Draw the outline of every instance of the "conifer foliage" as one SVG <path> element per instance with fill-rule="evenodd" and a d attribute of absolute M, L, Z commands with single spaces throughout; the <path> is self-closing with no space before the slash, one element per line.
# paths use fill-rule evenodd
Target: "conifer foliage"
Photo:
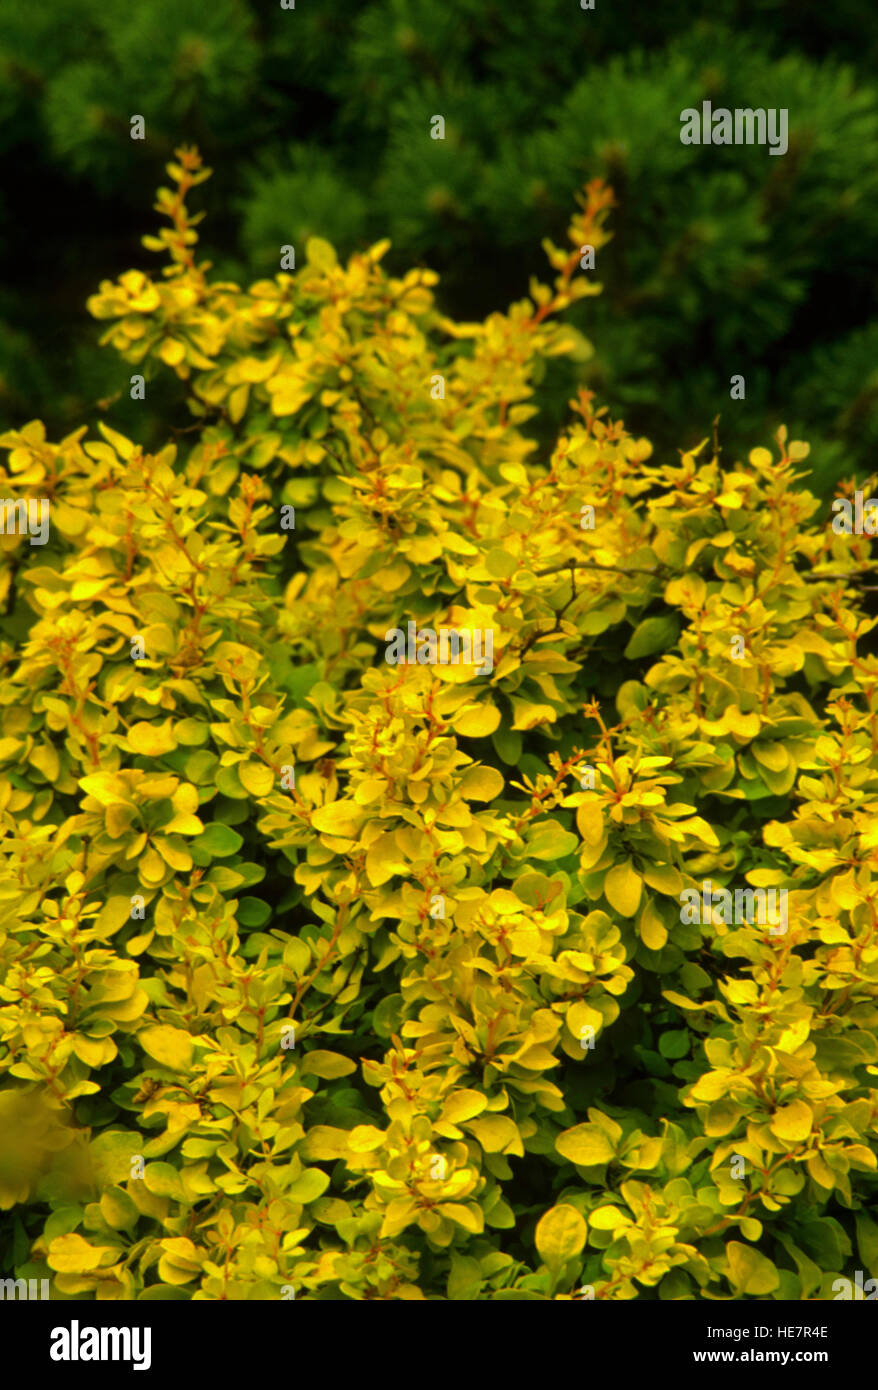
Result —
<path fill-rule="evenodd" d="M 676 0 L 630 10 L 606 3 L 585 11 L 573 0 L 523 6 L 474 0 L 308 0 L 293 9 L 260 0 L 150 0 L 67 0 L 62 25 L 53 10 L 0 0 L 0 155 L 5 173 L 0 242 L 14 272 L 0 295 L 0 399 L 10 420 L 42 414 L 58 433 L 70 430 L 99 402 L 122 396 L 124 424 L 160 446 L 173 398 L 155 394 L 133 406 L 112 361 L 94 353 L 85 335 L 81 306 L 99 276 L 125 270 L 136 250 L 145 196 L 182 140 L 196 143 L 223 174 L 222 193 L 211 194 L 211 243 L 225 279 L 276 273 L 280 248 L 321 235 L 346 256 L 388 236 L 395 274 L 423 261 L 442 275 L 442 308 L 461 318 L 481 317 L 527 292 L 528 277 L 540 273 L 542 238 L 562 239 L 575 190 L 598 176 L 612 184 L 619 204 L 614 237 L 594 271 L 609 292 L 589 317 L 574 313 L 570 324 L 593 331 L 599 354 L 587 344 L 548 374 L 543 445 L 549 447 L 570 395 L 584 384 L 664 449 L 694 446 L 721 412 L 726 440 L 743 454 L 784 422 L 812 440 L 817 492 L 853 469 L 871 474 L 877 439 L 874 246 L 878 240 L 878 21 L 874 7 L 852 0 L 830 5 L 725 1 L 701 15 Z M 791 145 L 781 160 L 752 145 L 694 148 L 680 145 L 678 112 L 707 100 L 717 107 L 788 108 Z M 745 377 L 746 398 L 730 400 L 730 377 Z M 436 113 L 445 121 L 444 138 L 431 138 Z"/>

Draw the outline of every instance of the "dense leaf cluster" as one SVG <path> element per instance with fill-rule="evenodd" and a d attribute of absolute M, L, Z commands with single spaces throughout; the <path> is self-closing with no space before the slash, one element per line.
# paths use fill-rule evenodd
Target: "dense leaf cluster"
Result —
<path fill-rule="evenodd" d="M 52 443 L 39 421 L 4 434 L 6 496 L 51 498 L 51 544 L 4 537 L 2 582 L 9 615 L 0 656 L 0 1204 L 8 1212 L 0 1254 L 4 1272 L 52 1277 L 56 1297 L 489 1299 L 827 1297 L 837 1272 L 878 1271 L 876 1140 L 878 1133 L 878 901 L 871 876 L 878 852 L 878 669 L 859 587 L 869 563 L 869 537 L 836 535 L 800 478 L 808 447 L 786 436 L 732 464 L 706 442 L 667 462 L 579 391 L 564 429 L 546 452 L 528 436 L 538 367 L 577 348 L 559 313 L 594 293 L 578 247 L 606 245 L 610 191 L 589 183 L 563 247 L 547 246 L 554 282 L 483 322 L 458 323 L 436 310 L 431 272 L 384 273 L 385 241 L 341 263 L 327 241 L 311 238 L 298 269 L 239 288 L 198 261 L 186 195 L 207 176 L 194 151 L 180 150 L 157 202 L 170 226 L 145 243 L 170 258 L 163 274 L 127 271 L 89 302 L 127 371 L 160 371 L 190 407 L 191 430 L 153 452 L 103 423 Z M 490 631 L 494 664 L 387 664 L 387 635 L 409 626 Z M 693 923 L 679 905 L 705 884 L 789 893 L 785 932 L 712 910 Z"/>

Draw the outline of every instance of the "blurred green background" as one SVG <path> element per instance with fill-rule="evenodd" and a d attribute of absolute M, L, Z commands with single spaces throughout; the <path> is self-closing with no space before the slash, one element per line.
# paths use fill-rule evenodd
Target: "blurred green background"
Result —
<path fill-rule="evenodd" d="M 0 0 L 0 240 L 6 269 L 0 293 L 0 415 L 7 426 L 41 415 L 56 436 L 94 417 L 96 401 L 119 395 L 112 418 L 149 446 L 187 422 L 171 383 L 149 383 L 146 403 L 130 402 L 124 363 L 97 348 L 99 329 L 84 308 L 99 281 L 132 267 L 158 268 L 139 238 L 159 224 L 152 201 L 175 145 L 196 142 L 216 175 L 191 201 L 208 209 L 201 245 L 221 276 L 246 281 L 279 270 L 280 247 L 319 233 L 346 253 L 387 235 L 393 239 L 390 269 L 425 263 L 440 272 L 440 307 L 469 320 L 525 295 L 531 273 L 549 278 L 540 238 L 563 241 L 576 190 L 597 174 L 612 182 L 619 204 L 594 275 L 606 288 L 571 315 L 597 351 L 588 361 L 552 364 L 544 386 L 547 440 L 577 379 L 591 386 L 630 427 L 672 451 L 708 436 L 716 413 L 726 458 L 765 441 L 781 422 L 812 442 L 813 485 L 825 492 L 839 476 L 871 474 L 878 425 L 878 11 L 867 0 L 714 2 L 707 20 L 679 0 L 632 7 L 599 0 L 590 12 L 574 0 L 500 4 L 497 0 L 298 0 L 294 11 L 272 0 L 68 0 L 62 9 Z M 760 146 L 683 147 L 678 114 L 707 98 L 716 106 L 789 108 L 789 152 L 777 158 Z M 728 379 L 739 372 L 746 379 L 746 400 L 730 401 Z M 428 137 L 433 114 L 446 117 L 446 140 Z M 129 121 L 144 116 L 146 140 L 130 140 Z"/>

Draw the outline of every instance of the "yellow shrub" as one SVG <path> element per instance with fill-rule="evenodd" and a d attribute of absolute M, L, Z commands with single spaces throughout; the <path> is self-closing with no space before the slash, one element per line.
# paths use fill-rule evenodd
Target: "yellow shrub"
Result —
<path fill-rule="evenodd" d="M 340 265 L 327 242 L 310 240 L 302 267 L 245 289 L 210 280 L 184 199 L 208 173 L 183 149 L 157 202 L 171 228 L 144 243 L 171 256 L 162 277 L 131 271 L 89 301 L 111 344 L 132 367 L 175 373 L 196 422 L 155 455 L 102 424 L 51 444 L 38 421 L 4 435 L 7 497 L 50 501 L 51 537 L 4 536 L 0 921 L 0 1205 L 21 1213 L 31 1254 L 6 1259 L 22 1276 L 51 1274 L 57 1298 L 649 1298 L 825 1296 L 850 1255 L 878 1276 L 878 1226 L 865 1214 L 876 1193 L 878 962 L 876 928 L 877 666 L 859 590 L 869 538 L 834 534 L 800 479 L 807 446 L 785 438 L 731 466 L 707 442 L 666 463 L 580 391 L 567 429 L 545 456 L 524 431 L 545 359 L 583 347 L 556 313 L 596 289 L 579 270 L 582 245 L 603 245 L 610 192 L 589 184 L 570 229 L 571 252 L 546 245 L 555 283 L 484 323 L 454 324 L 436 310 L 431 271 L 384 275 L 384 242 Z"/>

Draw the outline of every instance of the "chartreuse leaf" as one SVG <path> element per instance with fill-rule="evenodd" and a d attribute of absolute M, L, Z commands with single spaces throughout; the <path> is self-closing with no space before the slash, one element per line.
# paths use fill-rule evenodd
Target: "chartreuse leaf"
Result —
<path fill-rule="evenodd" d="M 624 917 L 632 917 L 636 912 L 641 899 L 642 887 L 642 880 L 633 867 L 630 859 L 624 863 L 613 866 L 607 873 L 604 885 L 604 892 L 612 907 Z"/>
<path fill-rule="evenodd" d="M 544 1262 L 552 1268 L 556 1268 L 580 1253 L 585 1243 L 587 1228 L 586 1221 L 576 1208 L 565 1204 L 559 1204 L 543 1215 L 537 1224 L 535 1238 L 537 1249 Z"/>
<path fill-rule="evenodd" d="M 148 1055 L 163 1066 L 176 1071 L 187 1072 L 191 1066 L 194 1053 L 194 1044 L 191 1035 L 183 1030 L 164 1025 L 142 1029 L 138 1035 L 138 1040 Z"/>
<path fill-rule="evenodd" d="M 556 1138 L 555 1145 L 559 1153 L 578 1165 L 589 1166 L 609 1162 L 614 1156 L 614 1152 L 605 1133 L 595 1124 L 583 1123 L 565 1131 Z"/>
<path fill-rule="evenodd" d="M 290 1200 L 306 1204 L 314 1201 L 324 1193 L 328 1187 L 330 1182 L 329 1175 L 320 1169 L 310 1168 L 304 1170 L 296 1180 L 286 1189 L 286 1195 Z"/>
<path fill-rule="evenodd" d="M 679 622 L 675 616 L 669 615 L 646 618 L 638 625 L 629 640 L 624 652 L 626 659 L 631 660 L 650 655 L 659 651 L 665 651 L 676 643 L 680 628 Z"/>
<path fill-rule="evenodd" d="M 137 1222 L 139 1213 L 134 1203 L 125 1191 L 120 1187 L 114 1185 L 106 1190 L 101 1196 L 100 1201 L 101 1214 L 108 1225 L 116 1229 L 131 1229 Z"/>
<path fill-rule="evenodd" d="M 804 1102 L 797 1099 L 776 1111 L 770 1122 L 771 1132 L 785 1142 L 793 1144 L 803 1141 L 810 1134 L 814 1119 L 812 1109 Z"/>
<path fill-rule="evenodd" d="M 102 1262 L 104 1254 L 110 1247 L 94 1245 L 75 1232 L 55 1237 L 51 1242 L 47 1257 L 49 1267 L 59 1273 L 81 1273 L 97 1268 Z"/>
<path fill-rule="evenodd" d="M 446 1288 L 448 1298 L 453 1301 L 470 1301 L 478 1298 L 484 1283 L 481 1266 L 477 1259 L 452 1252 L 451 1265 Z"/>
<path fill-rule="evenodd" d="M 726 1246 L 726 1254 L 728 1261 L 731 1281 L 736 1292 L 739 1296 L 743 1295 L 760 1296 L 768 1294 L 778 1288 L 779 1282 L 778 1270 L 771 1260 L 754 1248 L 736 1241 L 729 1241 Z"/>

